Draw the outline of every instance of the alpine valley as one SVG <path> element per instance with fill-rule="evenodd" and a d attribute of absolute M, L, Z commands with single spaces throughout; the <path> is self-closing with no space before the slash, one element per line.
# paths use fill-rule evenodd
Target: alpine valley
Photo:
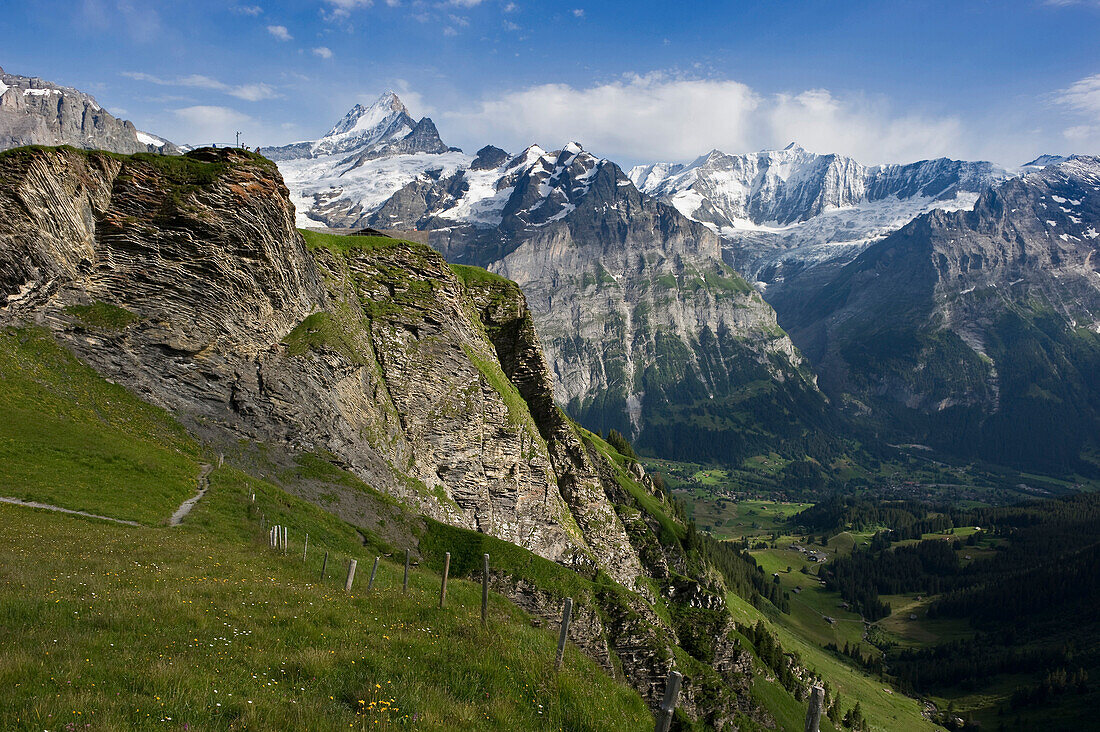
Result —
<path fill-rule="evenodd" d="M 949 158 L 868 167 L 851 158 L 789 147 L 622 168 L 575 142 L 510 151 L 489 144 L 471 154 L 445 143 L 431 118 L 415 119 L 393 91 L 352 109 L 321 138 L 255 150 L 177 145 L 108 114 L 85 92 L 0 71 L 0 630 L 0 729 L 338 729 L 803 730 L 811 700 L 822 698 L 820 730 L 1076 729 L 1100 696 L 1097 558 L 1100 533 L 1100 157 L 1047 155 L 1013 169 Z"/>

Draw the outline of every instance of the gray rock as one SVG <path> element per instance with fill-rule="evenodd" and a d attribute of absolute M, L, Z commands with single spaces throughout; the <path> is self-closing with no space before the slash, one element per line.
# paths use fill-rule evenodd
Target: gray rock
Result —
<path fill-rule="evenodd" d="M 0 150 L 27 145 L 69 145 L 84 149 L 98 149 L 120 153 L 152 152 L 175 154 L 179 152 L 172 143 L 138 131 L 131 122 L 117 119 L 105 110 L 88 94 L 39 79 L 8 74 L 0 70 Z"/>

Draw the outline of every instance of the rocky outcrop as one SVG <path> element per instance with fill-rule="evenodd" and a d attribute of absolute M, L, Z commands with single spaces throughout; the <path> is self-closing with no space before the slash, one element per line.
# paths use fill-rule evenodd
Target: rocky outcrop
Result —
<path fill-rule="evenodd" d="M 1 209 L 6 217 L 0 271 L 8 312 L 48 323 L 88 362 L 149 400 L 169 408 L 198 429 L 228 433 L 299 450 L 324 449 L 338 456 L 364 479 L 431 516 L 509 540 L 555 561 L 598 565 L 628 585 L 638 573 L 636 557 L 623 567 L 591 550 L 563 500 L 545 444 L 524 405 L 503 374 L 459 283 L 441 258 L 427 247 L 391 240 L 351 239 L 364 245 L 309 250 L 293 226 L 293 213 L 276 168 L 264 159 L 234 150 L 201 150 L 161 163 L 58 150 L 13 152 L 4 156 Z M 118 330 L 86 328 L 70 308 L 96 304 L 133 314 L 134 322 Z"/>
<path fill-rule="evenodd" d="M 720 729 L 750 702 L 740 651 L 724 630 L 724 588 L 673 538 L 658 542 L 659 518 L 639 510 L 640 500 L 670 509 L 638 464 L 620 464 L 605 443 L 571 423 L 555 404 L 552 379 L 527 301 L 516 284 L 477 268 L 450 265 L 426 245 L 385 237 L 299 234 L 282 180 L 272 162 L 246 151 L 202 149 L 177 158 L 120 156 L 62 148 L 14 150 L 0 156 L 0 321 L 36 321 L 107 378 L 170 410 L 210 444 L 251 441 L 274 453 L 323 452 L 404 506 L 385 514 L 394 519 L 408 511 L 511 542 L 569 569 L 564 585 L 582 588 L 571 636 L 578 646 L 657 705 L 669 670 L 679 668 L 687 675 L 681 710 Z M 498 573 L 493 585 L 538 617 L 552 623 L 560 613 L 561 591 Z M 354 501 L 338 510 L 373 531 L 388 522 Z M 715 671 L 689 653 L 722 660 Z"/>
<path fill-rule="evenodd" d="M 100 107 L 93 97 L 75 89 L 64 87 L 36 78 L 7 74 L 0 68 L 0 150 L 29 145 L 69 145 L 84 149 L 98 149 L 121 153 L 152 152 L 175 154 L 179 152 L 172 143 L 136 129 L 130 121 L 118 119 Z"/>
<path fill-rule="evenodd" d="M 470 165 L 470 169 L 475 170 L 489 170 L 496 169 L 508 160 L 509 156 L 505 150 L 491 145 L 488 145 L 477 151 L 475 159 Z"/>

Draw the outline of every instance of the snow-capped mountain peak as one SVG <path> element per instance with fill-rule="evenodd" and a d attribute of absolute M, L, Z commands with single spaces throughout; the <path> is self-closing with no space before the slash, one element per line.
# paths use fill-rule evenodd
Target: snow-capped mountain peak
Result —
<path fill-rule="evenodd" d="M 408 115 L 408 110 L 393 90 L 384 93 L 374 102 L 366 107 L 357 103 L 324 137 L 330 137 L 354 131 L 367 131 L 376 128 L 389 118 L 402 115 Z"/>
<path fill-rule="evenodd" d="M 1046 167 L 1064 162 L 1069 159 L 1069 156 L 1063 156 L 1051 154 L 1044 154 L 1025 164 L 1020 167 L 1020 172 L 1025 174 L 1041 170 Z"/>
<path fill-rule="evenodd" d="M 312 145 L 311 152 L 314 156 L 346 153 L 361 148 L 372 149 L 401 138 L 411 133 L 416 124 L 399 98 L 393 91 L 388 91 L 367 107 L 357 104 L 323 137 Z"/>

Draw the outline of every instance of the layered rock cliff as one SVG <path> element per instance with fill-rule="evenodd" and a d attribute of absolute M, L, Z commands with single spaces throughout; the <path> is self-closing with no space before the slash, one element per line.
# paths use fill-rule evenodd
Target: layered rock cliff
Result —
<path fill-rule="evenodd" d="M 272 162 L 240 150 L 198 150 L 181 157 L 127 157 L 68 149 L 21 149 L 0 154 L 0 317 L 5 322 L 37 322 L 100 373 L 174 413 L 210 445 L 237 445 L 242 438 L 273 454 L 326 453 L 372 486 L 394 497 L 405 511 L 516 544 L 575 572 L 585 584 L 579 604 L 578 644 L 656 703 L 669 668 L 678 667 L 688 676 L 682 707 L 689 716 L 719 727 L 741 714 L 757 715 L 748 699 L 749 656 L 728 636 L 722 576 L 685 552 L 675 534 L 686 530 L 659 512 L 671 509 L 642 470 L 566 419 L 554 402 L 551 378 L 527 303 L 516 284 L 473 267 L 452 267 L 427 246 L 381 237 L 338 237 L 297 232 L 286 188 Z M 501 576 L 497 587 L 537 613 L 561 601 L 560 591 Z M 718 670 L 708 665 L 709 657 L 724 659 Z"/>
<path fill-rule="evenodd" d="M 121 153 L 152 152 L 174 154 L 180 152 L 172 143 L 136 129 L 130 121 L 118 119 L 100 107 L 94 98 L 73 88 L 60 86 L 41 79 L 8 74 L 0 68 L 0 150 L 27 145 L 67 145 L 87 149 L 98 149 Z"/>

